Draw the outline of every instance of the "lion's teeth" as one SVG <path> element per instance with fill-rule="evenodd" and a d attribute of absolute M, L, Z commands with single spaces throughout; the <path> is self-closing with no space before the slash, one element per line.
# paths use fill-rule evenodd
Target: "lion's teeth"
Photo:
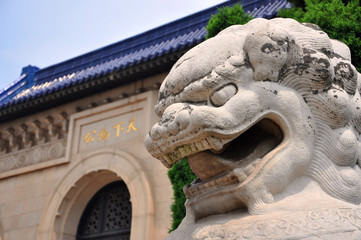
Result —
<path fill-rule="evenodd" d="M 186 151 L 184 147 L 183 145 L 183 147 L 179 147 L 175 150 L 177 151 L 177 149 L 180 153 L 180 155 L 181 157 L 186 155 Z M 178 154 L 177 155 L 178 157 Z"/>
<path fill-rule="evenodd" d="M 218 151 L 222 149 L 223 147 L 223 145 L 220 139 L 215 137 L 210 137 L 207 139 L 210 144 L 212 148 Z"/>
<path fill-rule="evenodd" d="M 202 143 L 203 142 L 196 142 L 195 144 L 196 148 L 200 151 L 204 150 Z"/>
<path fill-rule="evenodd" d="M 197 148 L 195 143 L 191 143 L 190 146 L 192 153 L 196 153 L 197 152 Z"/>
<path fill-rule="evenodd" d="M 234 171 L 234 173 L 238 178 L 241 183 L 242 182 L 246 180 L 247 176 L 244 172 L 243 170 L 238 168 L 239 169 L 235 169 Z"/>
<path fill-rule="evenodd" d="M 170 162 L 172 165 L 175 161 L 174 162 L 174 157 L 172 153 L 168 154 L 168 156 L 169 160 L 170 158 Z"/>
<path fill-rule="evenodd" d="M 201 142 L 203 146 L 203 150 L 208 149 L 211 147 L 208 141 L 206 140 L 208 139 L 203 139 L 205 140 L 201 140 L 203 141 Z"/>
<path fill-rule="evenodd" d="M 187 156 L 193 153 L 192 149 L 191 149 L 190 145 L 185 145 L 184 148 L 185 152 Z"/>
<path fill-rule="evenodd" d="M 261 158 L 257 158 L 257 159 L 253 161 L 251 165 L 254 167 L 256 167 L 258 165 L 261 160 Z"/>
<path fill-rule="evenodd" d="M 209 149 L 212 149 L 218 151 L 222 149 L 224 144 L 223 143 L 224 141 L 214 137 L 209 137 L 199 142 L 191 143 L 177 147 L 173 152 L 168 154 L 164 156 L 164 160 L 171 165 L 172 165 L 179 160 L 185 157 L 193 154 L 199 152 Z"/>
<path fill-rule="evenodd" d="M 170 154 L 170 156 L 174 164 L 178 159 L 179 159 L 175 152 L 174 152 Z M 179 150 L 178 153 L 179 154 L 180 154 Z"/>
<path fill-rule="evenodd" d="M 210 184 L 213 182 L 208 182 L 204 183 L 204 184 L 199 186 L 200 188 L 198 189 L 204 189 L 209 188 L 213 185 Z"/>
<path fill-rule="evenodd" d="M 182 153 L 179 149 L 178 147 L 176 150 L 175 148 L 175 152 L 174 150 L 173 154 L 176 160 L 179 159 L 183 158 L 182 157 Z"/>
<path fill-rule="evenodd" d="M 170 157 L 169 158 L 169 154 L 165 155 L 164 154 L 164 159 L 167 163 L 171 165 L 172 163 L 172 161 Z"/>
<path fill-rule="evenodd" d="M 167 162 L 171 165 L 173 165 L 174 161 L 173 162 L 173 158 L 171 154 L 167 154 L 165 158 Z"/>
<path fill-rule="evenodd" d="M 244 173 L 248 176 L 250 176 L 253 172 L 255 169 L 256 168 L 251 165 L 250 165 L 248 166 L 244 169 Z"/>
<path fill-rule="evenodd" d="M 166 161 L 166 157 L 162 158 L 164 159 L 160 159 L 161 163 L 168 168 L 171 168 L 173 166 L 167 159 Z"/>

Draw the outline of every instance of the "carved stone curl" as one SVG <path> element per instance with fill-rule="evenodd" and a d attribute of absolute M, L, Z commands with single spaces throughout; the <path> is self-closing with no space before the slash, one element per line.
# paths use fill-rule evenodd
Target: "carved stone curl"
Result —
<path fill-rule="evenodd" d="M 188 213 L 177 231 L 171 234 L 169 239 L 248 239 L 242 236 L 247 228 L 251 229 L 255 239 L 312 239 L 317 236 L 323 239 L 341 239 L 347 237 L 358 239 L 360 235 L 361 172 L 360 168 L 361 154 L 361 76 L 350 62 L 350 51 L 346 45 L 330 38 L 315 25 L 299 23 L 291 19 L 255 19 L 244 25 L 231 27 L 187 52 L 174 66 L 160 88 L 159 101 L 155 108 L 160 120 L 151 130 L 146 140 L 146 148 L 168 168 L 186 156 L 198 179 L 183 189 L 187 197 L 186 208 Z M 285 235 L 279 234 L 272 237 L 267 231 L 277 231 L 274 226 L 294 229 L 294 221 L 300 230 Z M 307 223 L 305 215 L 325 215 Z M 341 220 L 344 224 L 337 228 L 327 228 L 328 220 L 336 226 Z M 350 216 L 345 218 L 340 209 L 349 209 Z M 327 215 L 332 208 L 336 215 Z M 324 227 L 313 229 L 316 224 Z M 252 220 L 252 225 L 245 224 Z M 350 230 L 348 223 L 354 227 Z"/>

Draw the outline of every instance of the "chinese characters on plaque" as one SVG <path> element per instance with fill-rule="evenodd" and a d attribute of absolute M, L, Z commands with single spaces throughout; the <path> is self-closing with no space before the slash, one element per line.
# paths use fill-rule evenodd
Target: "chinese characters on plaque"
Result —
<path fill-rule="evenodd" d="M 107 141 L 110 136 L 113 135 L 117 138 L 119 138 L 121 133 L 121 132 L 125 132 L 127 134 L 138 131 L 138 129 L 136 126 L 136 121 L 134 117 L 132 117 L 128 122 L 128 123 L 123 122 L 125 121 L 120 121 L 118 122 L 107 130 L 107 126 L 106 125 L 102 128 L 100 130 L 96 129 L 90 130 L 92 131 L 87 132 L 83 138 L 83 141 L 86 143 L 94 142 Z"/>

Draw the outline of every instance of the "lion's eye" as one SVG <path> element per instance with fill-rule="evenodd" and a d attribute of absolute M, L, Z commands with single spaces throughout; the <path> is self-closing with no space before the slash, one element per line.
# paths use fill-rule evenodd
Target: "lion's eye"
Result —
<path fill-rule="evenodd" d="M 210 97 L 210 99 L 213 105 L 218 107 L 223 105 L 232 97 L 237 93 L 237 88 L 235 85 L 231 84 L 224 86 L 214 92 L 213 93 Z"/>
<path fill-rule="evenodd" d="M 277 43 L 277 45 L 282 46 L 285 42 L 281 40 L 278 40 Z"/>
<path fill-rule="evenodd" d="M 274 46 L 270 43 L 268 43 L 264 44 L 261 48 L 261 52 L 268 54 L 276 50 Z"/>

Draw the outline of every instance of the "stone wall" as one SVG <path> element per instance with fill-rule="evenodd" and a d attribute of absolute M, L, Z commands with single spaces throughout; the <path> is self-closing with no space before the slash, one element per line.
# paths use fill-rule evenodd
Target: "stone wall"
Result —
<path fill-rule="evenodd" d="M 163 78 L 163 74 L 127 86 L 99 94 L 46 111 L 0 125 L 1 140 L 0 159 L 0 240 L 25 239 L 75 239 L 78 223 L 85 207 L 94 194 L 107 184 L 117 180 L 124 180 L 131 195 L 132 209 L 131 239 L 165 239 L 171 223 L 170 209 L 172 190 L 164 168 L 153 158 L 149 155 L 144 146 L 143 141 L 151 126 L 158 120 L 153 111 L 157 96 L 159 83 Z"/>

